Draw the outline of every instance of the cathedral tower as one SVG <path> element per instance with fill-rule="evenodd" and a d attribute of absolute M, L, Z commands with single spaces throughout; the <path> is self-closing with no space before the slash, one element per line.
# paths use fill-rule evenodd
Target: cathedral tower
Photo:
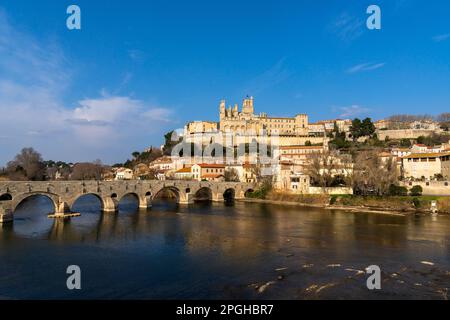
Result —
<path fill-rule="evenodd" d="M 254 114 L 253 97 L 250 97 L 250 99 L 247 95 L 247 98 L 243 100 L 243 103 L 242 112 L 247 115 L 252 115 Z"/>

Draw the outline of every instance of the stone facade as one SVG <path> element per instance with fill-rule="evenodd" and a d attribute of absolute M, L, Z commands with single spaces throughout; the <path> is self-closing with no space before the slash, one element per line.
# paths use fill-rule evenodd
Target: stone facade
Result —
<path fill-rule="evenodd" d="M 231 133 L 232 144 L 235 145 L 248 142 L 248 139 L 238 138 L 239 137 L 248 137 L 254 135 L 257 142 L 260 135 L 287 137 L 291 138 L 300 137 L 308 137 L 309 133 L 308 116 L 305 114 L 298 114 L 294 117 L 270 117 L 265 113 L 255 114 L 253 97 L 243 99 L 242 108 L 240 112 L 237 104 L 233 107 L 226 108 L 225 100 L 221 100 L 219 108 L 219 122 L 197 121 L 189 123 L 185 126 L 184 135 L 188 142 L 196 142 L 204 145 L 209 143 L 213 140 L 219 143 L 223 142 L 224 137 L 218 139 L 219 134 Z M 289 142 L 285 141 L 283 145 L 287 145 L 295 143 L 294 141 Z"/>
<path fill-rule="evenodd" d="M 449 169 L 450 165 L 450 153 L 446 152 L 444 153 L 421 153 L 411 154 L 402 158 L 402 176 L 405 178 L 410 178 L 421 179 L 423 176 L 426 179 L 433 179 L 436 175 L 440 174 L 446 179 L 450 179 L 450 173 Z"/>

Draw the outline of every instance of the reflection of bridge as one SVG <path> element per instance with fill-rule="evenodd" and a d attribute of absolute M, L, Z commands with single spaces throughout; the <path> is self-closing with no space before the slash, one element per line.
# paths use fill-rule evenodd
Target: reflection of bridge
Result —
<path fill-rule="evenodd" d="M 40 195 L 48 197 L 53 203 L 55 210 L 55 215 L 63 217 L 71 212 L 71 208 L 77 199 L 84 195 L 90 194 L 96 196 L 101 202 L 103 212 L 116 212 L 120 201 L 124 196 L 129 195 L 135 196 L 139 203 L 139 208 L 149 208 L 152 200 L 164 194 L 169 193 L 181 204 L 189 204 L 198 199 L 216 201 L 223 201 L 227 199 L 237 199 L 244 198 L 246 192 L 254 188 L 254 184 L 234 182 L 207 182 L 185 181 L 150 181 L 61 181 L 37 182 L 0 182 L 0 223 L 12 220 L 15 209 L 21 202 L 30 197 Z"/>

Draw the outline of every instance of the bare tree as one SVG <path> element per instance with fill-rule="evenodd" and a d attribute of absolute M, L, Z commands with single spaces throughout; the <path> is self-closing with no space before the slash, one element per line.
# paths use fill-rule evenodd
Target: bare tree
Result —
<path fill-rule="evenodd" d="M 388 193 L 390 185 L 396 184 L 398 180 L 398 176 L 396 168 L 396 160 L 392 157 L 385 160 L 379 156 L 379 150 L 371 150 L 369 151 L 363 151 L 357 154 L 353 174 L 353 182 L 355 193 L 366 195 L 370 194 L 383 195 Z"/>
<path fill-rule="evenodd" d="M 230 169 L 225 171 L 224 175 L 225 181 L 230 182 L 240 182 L 239 175 L 236 169 L 232 168 Z"/>
<path fill-rule="evenodd" d="M 104 170 L 104 168 L 98 161 L 95 163 L 78 163 L 74 165 L 72 173 L 70 178 L 74 180 L 99 180 L 102 178 L 102 174 Z"/>
<path fill-rule="evenodd" d="M 16 155 L 13 161 L 8 162 L 7 167 L 8 176 L 9 176 L 11 180 L 43 180 L 45 176 L 45 166 L 41 154 L 36 151 L 32 148 L 23 148 L 20 153 Z"/>
<path fill-rule="evenodd" d="M 332 187 L 338 184 L 348 184 L 350 175 L 349 174 L 352 169 L 351 159 L 346 155 L 341 155 L 335 151 L 325 151 L 327 152 L 313 154 L 309 156 L 307 165 L 306 166 L 306 172 L 310 177 L 312 184 L 321 187 Z"/>
<path fill-rule="evenodd" d="M 445 123 L 450 122 L 450 113 L 443 113 L 439 115 L 438 114 L 437 118 L 436 118 L 438 122 Z"/>

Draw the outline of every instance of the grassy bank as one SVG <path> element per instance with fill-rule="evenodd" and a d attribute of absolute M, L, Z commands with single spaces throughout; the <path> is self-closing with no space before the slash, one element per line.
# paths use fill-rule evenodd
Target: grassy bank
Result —
<path fill-rule="evenodd" d="M 317 195 L 307 194 L 303 195 L 274 191 L 273 190 L 262 193 L 251 194 L 250 198 L 267 200 L 277 202 L 296 203 L 307 205 L 335 207 L 364 208 L 374 210 L 404 212 L 429 212 L 433 200 L 437 201 L 439 213 L 450 213 L 450 197 L 428 196 L 370 196 L 348 195 Z"/>

